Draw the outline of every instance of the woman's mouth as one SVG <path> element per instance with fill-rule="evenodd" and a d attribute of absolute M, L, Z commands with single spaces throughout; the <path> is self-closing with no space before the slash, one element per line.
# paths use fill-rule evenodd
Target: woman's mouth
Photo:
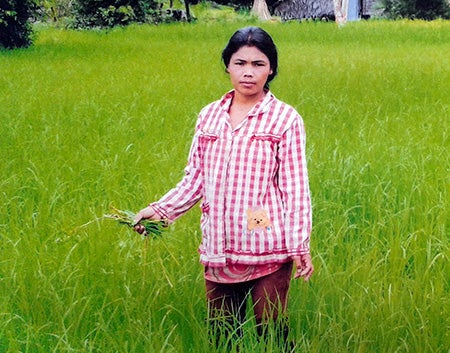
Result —
<path fill-rule="evenodd" d="M 245 87 L 248 88 L 252 87 L 256 84 L 254 82 L 246 81 L 241 81 L 240 84 Z"/>

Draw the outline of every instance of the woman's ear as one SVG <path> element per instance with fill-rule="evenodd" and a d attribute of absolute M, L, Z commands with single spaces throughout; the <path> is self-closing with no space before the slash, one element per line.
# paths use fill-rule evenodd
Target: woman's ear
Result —
<path fill-rule="evenodd" d="M 226 66 L 225 72 L 229 74 L 228 66 L 227 68 Z"/>

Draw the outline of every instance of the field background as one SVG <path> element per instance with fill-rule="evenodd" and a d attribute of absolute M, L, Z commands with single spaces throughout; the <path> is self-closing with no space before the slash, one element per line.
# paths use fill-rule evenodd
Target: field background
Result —
<path fill-rule="evenodd" d="M 201 265 L 196 250 L 200 239 L 197 206 L 171 226 L 162 240 L 148 241 L 107 219 L 88 223 L 109 212 L 110 205 L 136 211 L 162 195 L 181 178 L 198 110 L 231 88 L 219 54 L 233 31 L 248 23 L 225 22 L 189 25 L 137 26 L 105 32 L 77 32 L 39 27 L 34 47 L 0 54 L 0 352 L 148 352 L 212 352 L 204 330 L 205 304 Z M 316 271 L 309 283 L 294 281 L 290 293 L 290 319 L 300 352 L 340 353 L 449 352 L 449 210 L 450 22 L 390 22 L 356 22 L 339 29 L 332 23 L 263 23 L 279 47 L 281 72 L 270 87 L 277 97 L 298 108 L 307 126 L 309 169 L 314 211 L 312 250 Z M 248 334 L 244 342 L 245 352 L 277 352 L 275 347 L 262 347 Z"/>

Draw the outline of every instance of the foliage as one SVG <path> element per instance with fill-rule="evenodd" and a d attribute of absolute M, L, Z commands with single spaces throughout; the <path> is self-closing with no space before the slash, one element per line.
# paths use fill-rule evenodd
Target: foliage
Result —
<path fill-rule="evenodd" d="M 439 18 L 448 19 L 450 18 L 450 6 L 447 0 L 382 0 L 382 5 L 383 3 L 385 13 L 388 17 L 393 19 L 404 18 L 431 20 Z"/>
<path fill-rule="evenodd" d="M 197 20 L 202 23 L 214 23 L 240 21 L 257 21 L 257 18 L 251 13 L 249 9 L 239 9 L 233 6 L 227 6 L 209 2 L 202 2 L 195 6 L 191 6 Z"/>
<path fill-rule="evenodd" d="M 73 16 L 73 7 L 72 9 L 73 0 L 39 0 L 37 3 L 38 9 L 37 7 L 36 16 L 41 20 L 48 21 L 57 22 L 68 19 Z"/>
<path fill-rule="evenodd" d="M 112 207 L 112 213 L 104 215 L 102 218 L 111 219 L 116 220 L 120 224 L 125 225 L 132 229 L 137 225 L 142 225 L 144 228 L 143 236 L 159 237 L 162 235 L 164 228 L 168 226 L 168 221 L 145 219 L 141 219 L 137 224 L 134 221 L 136 214 L 131 211 L 127 210 L 120 210 Z"/>
<path fill-rule="evenodd" d="M 75 0 L 73 5 L 75 13 L 74 26 L 82 28 L 98 27 L 102 28 L 106 27 L 123 26 L 135 23 L 158 22 L 162 16 L 160 3 L 156 0 Z"/>
<path fill-rule="evenodd" d="M 29 22 L 33 6 L 32 0 L 0 0 L 0 47 L 11 49 L 29 46 L 32 42 L 32 30 L 31 25 Z"/>
<path fill-rule="evenodd" d="M 213 2 L 218 4 L 230 6 L 236 8 L 234 9 L 243 10 L 247 10 L 251 9 L 254 3 L 254 0 L 217 0 L 213 1 Z M 284 0 L 278 1 L 280 0 L 266 0 L 266 3 L 271 13 L 272 13 L 275 7 L 281 4 Z"/>

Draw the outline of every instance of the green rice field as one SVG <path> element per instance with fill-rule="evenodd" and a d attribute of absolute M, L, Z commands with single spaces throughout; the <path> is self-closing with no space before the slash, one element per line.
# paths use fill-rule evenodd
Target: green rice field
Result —
<path fill-rule="evenodd" d="M 205 327 L 206 310 L 202 267 L 198 260 L 200 210 L 196 207 L 168 228 L 162 239 L 148 240 L 110 220 L 101 219 L 112 207 L 136 211 L 160 197 L 182 177 L 198 110 L 232 88 L 219 56 L 232 32 L 249 24 L 247 20 L 152 26 L 136 26 L 108 31 L 72 31 L 38 26 L 34 47 L 0 53 L 0 353 L 85 353 L 211 353 L 220 352 L 209 345 Z M 334 23 L 259 23 L 276 41 L 280 57 L 279 75 L 270 86 L 276 96 L 294 106 L 303 116 L 307 131 L 307 153 L 314 214 L 312 254 L 316 270 L 310 282 L 293 281 L 290 291 L 289 311 L 292 337 L 296 339 L 299 353 L 450 353 L 449 187 L 450 183 L 450 21 L 365 21 L 338 28 Z M 255 337 L 253 320 L 246 321 L 241 353 L 279 353 L 275 344 L 262 345 Z"/>

